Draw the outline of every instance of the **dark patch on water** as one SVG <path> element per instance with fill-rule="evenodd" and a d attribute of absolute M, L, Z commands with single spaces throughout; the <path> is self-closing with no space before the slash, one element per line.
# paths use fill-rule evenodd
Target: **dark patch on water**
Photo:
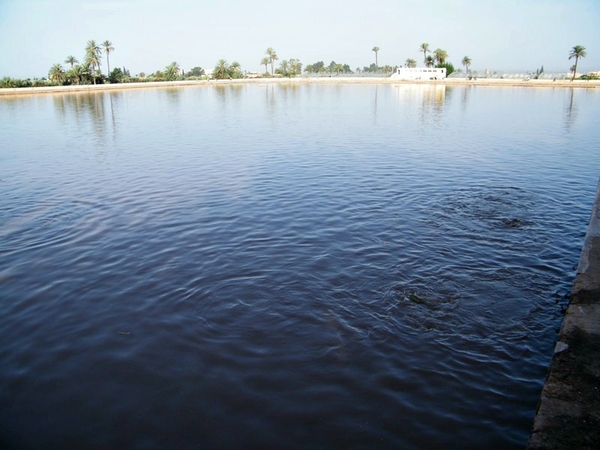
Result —
<path fill-rule="evenodd" d="M 447 214 L 462 217 L 468 221 L 477 221 L 492 227 L 499 224 L 512 228 L 518 228 L 533 223 L 523 217 L 527 217 L 535 203 L 534 196 L 519 188 L 489 187 L 475 186 L 471 188 L 450 192 L 446 202 L 446 206 L 441 209 Z"/>
<path fill-rule="evenodd" d="M 527 222 L 517 218 L 512 218 L 510 219 L 506 218 L 502 220 L 502 224 L 507 228 L 521 228 L 527 225 Z"/>

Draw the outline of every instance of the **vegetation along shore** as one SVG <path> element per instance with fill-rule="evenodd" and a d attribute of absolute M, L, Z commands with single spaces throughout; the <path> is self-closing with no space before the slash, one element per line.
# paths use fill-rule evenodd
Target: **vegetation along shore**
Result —
<path fill-rule="evenodd" d="M 48 78 L 18 79 L 7 77 L 0 79 L 0 94 L 61 92 L 148 87 L 196 85 L 200 83 L 214 83 L 222 81 L 239 82 L 308 82 L 333 83 L 421 83 L 425 81 L 405 81 L 388 79 L 401 66 L 379 65 L 378 56 L 379 46 L 372 47 L 375 61 L 368 66 L 351 69 L 349 65 L 332 61 L 327 65 L 322 61 L 305 65 L 295 58 L 281 60 L 277 69 L 274 63 L 280 59 L 274 48 L 269 47 L 260 61 L 265 70 L 261 73 L 244 71 L 237 61 L 229 63 L 224 59 L 218 60 L 212 71 L 208 72 L 199 66 L 186 71 L 181 68 L 177 62 L 173 62 L 161 70 L 148 74 L 142 72 L 132 76 L 126 68 L 110 68 L 110 58 L 115 49 L 111 41 L 107 40 L 98 45 L 94 39 L 86 43 L 84 56 L 81 62 L 73 55 L 67 56 L 64 61 L 65 66 L 58 62 L 49 69 Z M 432 51 L 428 43 L 422 43 L 417 50 L 423 57 L 422 64 L 427 68 L 445 68 L 447 76 L 454 75 L 444 80 L 427 82 L 447 85 L 468 84 L 484 85 L 596 87 L 600 79 L 599 72 L 577 74 L 578 61 L 587 56 L 587 49 L 581 45 L 573 46 L 568 55 L 568 60 L 574 62 L 569 71 L 550 78 L 545 76 L 543 67 L 519 76 L 507 76 L 486 70 L 482 73 L 471 70 L 473 59 L 465 55 L 461 61 L 463 68 L 457 68 L 450 62 L 448 53 L 440 47 Z M 417 67 L 417 60 L 408 57 L 403 63 L 404 67 L 412 68 Z M 106 74 L 102 70 L 103 56 L 106 62 Z"/>

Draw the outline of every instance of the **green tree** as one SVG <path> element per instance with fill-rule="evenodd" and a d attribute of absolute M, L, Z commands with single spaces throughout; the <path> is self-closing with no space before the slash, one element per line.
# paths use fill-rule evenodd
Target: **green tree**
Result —
<path fill-rule="evenodd" d="M 164 77 L 166 81 L 174 81 L 178 79 L 179 77 L 180 72 L 180 68 L 177 62 L 173 62 L 169 65 L 165 67 Z"/>
<path fill-rule="evenodd" d="M 215 79 L 222 79 L 229 78 L 229 66 L 226 60 L 222 59 L 220 59 L 213 70 L 212 75 Z"/>
<path fill-rule="evenodd" d="M 16 87 L 13 79 L 9 77 L 2 77 L 4 78 L 0 79 L 0 88 L 11 88 Z"/>
<path fill-rule="evenodd" d="M 318 73 L 326 71 L 324 70 L 325 66 L 323 61 L 320 61 L 313 64 L 309 65 L 306 66 L 306 72 L 311 73 Z"/>
<path fill-rule="evenodd" d="M 187 76 L 190 76 L 199 77 L 205 74 L 205 71 L 200 67 L 199 66 L 192 68 L 187 74 Z"/>
<path fill-rule="evenodd" d="M 94 84 L 96 84 L 97 71 L 101 74 L 100 70 L 101 52 L 101 48 L 96 44 L 94 40 L 89 40 L 86 46 L 86 54 L 84 63 L 86 67 L 91 72 Z"/>
<path fill-rule="evenodd" d="M 119 68 L 117 67 L 111 71 L 108 77 L 111 84 L 112 83 L 121 83 L 123 80 L 125 76 L 124 72 Z"/>
<path fill-rule="evenodd" d="M 64 70 L 62 66 L 62 65 L 57 63 L 53 65 L 50 69 L 48 73 L 48 77 L 51 82 L 59 85 L 63 83 L 66 79 Z"/>
<path fill-rule="evenodd" d="M 375 64 L 378 68 L 378 53 L 380 50 L 381 49 L 377 46 L 373 47 L 372 51 L 375 52 Z"/>
<path fill-rule="evenodd" d="M 419 52 L 420 51 L 422 51 L 424 56 L 424 64 L 427 65 L 427 53 L 430 53 L 431 51 L 429 48 L 429 44 L 427 43 L 422 43 L 420 46 Z"/>
<path fill-rule="evenodd" d="M 465 71 L 468 75 L 469 71 L 469 68 L 472 62 L 470 58 L 467 56 L 465 56 L 462 60 L 462 64 L 465 68 Z"/>
<path fill-rule="evenodd" d="M 373 73 L 378 72 L 378 66 L 374 63 L 373 63 L 369 66 L 364 66 L 363 68 L 363 72 L 369 72 Z"/>
<path fill-rule="evenodd" d="M 266 55 L 271 65 L 271 75 L 274 75 L 274 61 L 278 60 L 279 59 L 277 55 L 275 50 L 271 47 L 268 47 L 266 51 Z"/>
<path fill-rule="evenodd" d="M 417 64 L 415 60 L 410 58 L 407 58 L 405 62 L 405 66 L 408 68 L 413 68 L 417 67 Z"/>
<path fill-rule="evenodd" d="M 426 67 L 431 68 L 435 66 L 435 59 L 433 56 L 429 55 L 428 55 L 425 60 L 425 63 Z"/>
<path fill-rule="evenodd" d="M 572 80 L 570 81 L 573 81 L 576 75 L 577 70 L 578 60 L 587 56 L 587 53 L 585 47 L 581 45 L 575 45 L 571 50 L 569 54 L 569 60 L 575 58 L 575 64 L 574 64 Z"/>
<path fill-rule="evenodd" d="M 446 51 L 442 49 L 438 48 L 433 53 L 438 65 L 442 64 L 443 65 L 448 57 L 448 55 Z"/>
<path fill-rule="evenodd" d="M 290 75 L 288 76 L 296 76 L 302 73 L 302 63 L 297 59 L 294 58 L 289 60 L 289 71 Z"/>
<path fill-rule="evenodd" d="M 110 73 L 109 56 L 110 52 L 114 51 L 114 48 L 109 40 L 105 40 L 102 44 L 102 48 L 103 47 L 106 54 L 107 62 L 107 73 Z"/>
<path fill-rule="evenodd" d="M 71 64 L 70 65 L 72 69 L 76 63 L 77 64 L 79 62 L 74 56 L 70 55 L 69 55 L 64 62 L 67 64 Z"/>
<path fill-rule="evenodd" d="M 290 78 L 296 76 L 300 74 L 302 70 L 302 65 L 298 59 L 291 59 L 288 61 L 284 60 L 280 63 L 280 67 L 276 71 L 276 73 Z M 310 67 L 310 69 L 306 68 L 308 72 L 314 71 L 314 67 Z"/>
<path fill-rule="evenodd" d="M 86 73 L 84 69 L 81 65 L 74 65 L 66 74 L 66 78 L 72 83 L 79 85 L 85 77 Z"/>
<path fill-rule="evenodd" d="M 265 66 L 265 73 L 269 72 L 268 71 L 269 58 L 266 56 L 261 59 L 260 64 Z"/>
<path fill-rule="evenodd" d="M 233 61 L 229 67 L 229 72 L 230 78 L 233 78 L 238 79 L 243 77 L 241 66 L 239 62 L 235 61 Z"/>
<path fill-rule="evenodd" d="M 288 61 L 286 60 L 282 60 L 279 67 L 276 71 L 276 73 L 281 75 L 284 76 L 289 76 L 288 63 Z"/>

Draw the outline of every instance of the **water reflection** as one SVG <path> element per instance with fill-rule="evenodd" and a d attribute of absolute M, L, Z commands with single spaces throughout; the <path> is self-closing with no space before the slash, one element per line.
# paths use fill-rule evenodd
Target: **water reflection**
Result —
<path fill-rule="evenodd" d="M 576 119 L 577 115 L 577 110 L 574 104 L 574 89 L 570 89 L 567 105 L 565 109 L 565 127 L 566 131 L 570 131 Z"/>
<path fill-rule="evenodd" d="M 174 107 L 178 107 L 179 105 L 181 93 L 181 88 L 174 87 L 168 87 L 161 91 L 166 97 L 170 105 Z"/>
<path fill-rule="evenodd" d="M 246 86 L 233 84 L 234 85 L 226 84 L 222 84 L 214 86 L 217 100 L 224 114 L 225 112 L 232 113 L 239 112 L 243 91 Z"/>
<path fill-rule="evenodd" d="M 275 100 L 275 91 L 274 93 L 275 86 L 271 84 L 266 84 L 265 86 L 264 84 L 265 98 L 268 109 L 270 109 L 274 106 Z"/>
<path fill-rule="evenodd" d="M 284 103 L 290 100 L 297 100 L 299 93 L 299 86 L 296 84 L 283 84 L 279 86 L 279 93 L 283 99 Z"/>
<path fill-rule="evenodd" d="M 438 125 L 443 115 L 444 107 L 449 97 L 452 88 L 441 85 L 420 85 L 400 84 L 394 86 L 398 103 L 405 105 L 409 105 L 414 110 L 418 110 L 420 121 L 422 125 L 433 123 Z"/>
<path fill-rule="evenodd" d="M 461 106 L 461 110 L 464 112 L 466 110 L 468 102 L 469 102 L 469 98 L 472 87 L 473 86 L 466 86 L 462 89 Z"/>
<path fill-rule="evenodd" d="M 73 94 L 57 95 L 52 97 L 54 106 L 62 123 L 66 126 L 70 123 L 77 123 L 79 129 L 82 130 L 84 135 L 93 137 L 98 145 L 104 146 L 110 138 L 113 142 L 116 137 L 117 123 L 113 101 L 113 96 L 121 95 L 121 93 L 71 93 Z"/>
<path fill-rule="evenodd" d="M 444 85 L 422 85 L 400 84 L 395 86 L 397 99 L 401 102 L 416 101 L 426 105 L 430 104 L 439 107 L 443 106 L 445 100 L 447 87 Z"/>
<path fill-rule="evenodd" d="M 276 121 L 276 108 L 277 104 L 275 88 L 274 84 L 264 84 L 265 102 L 265 108 L 269 121 L 270 127 L 274 128 Z"/>
<path fill-rule="evenodd" d="M 377 109 L 378 99 L 378 91 L 379 85 L 375 85 L 375 91 L 373 109 L 373 122 L 376 126 L 377 122 L 377 113 L 378 107 Z"/>

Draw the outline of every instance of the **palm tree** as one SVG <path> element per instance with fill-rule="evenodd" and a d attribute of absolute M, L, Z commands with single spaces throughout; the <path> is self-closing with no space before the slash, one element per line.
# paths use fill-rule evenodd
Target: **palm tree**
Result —
<path fill-rule="evenodd" d="M 375 52 L 375 57 L 376 59 L 375 64 L 378 68 L 378 53 L 380 49 L 380 48 L 376 46 L 374 47 L 373 47 L 372 51 Z"/>
<path fill-rule="evenodd" d="M 91 69 L 94 84 L 96 84 L 96 78 L 97 74 L 95 68 L 100 72 L 101 49 L 95 42 L 94 40 L 89 40 L 86 46 L 86 54 L 84 64 Z"/>
<path fill-rule="evenodd" d="M 213 77 L 216 79 L 223 79 L 229 77 L 229 66 L 226 60 L 222 59 L 219 59 L 213 71 Z"/>
<path fill-rule="evenodd" d="M 576 67 L 577 66 L 573 65 L 570 67 L 570 71 L 573 75 L 573 77 L 575 76 L 576 72 Z"/>
<path fill-rule="evenodd" d="M 462 65 L 465 66 L 465 71 L 468 75 L 469 71 L 469 68 L 471 64 L 472 61 L 471 60 L 468 56 L 465 56 L 462 60 Z"/>
<path fill-rule="evenodd" d="M 337 74 L 338 75 L 345 70 L 343 64 L 339 63 L 335 63 L 333 67 L 334 70 Z"/>
<path fill-rule="evenodd" d="M 435 63 L 435 59 L 433 56 L 429 55 L 428 55 L 425 60 L 425 66 L 429 68 L 434 67 Z"/>
<path fill-rule="evenodd" d="M 438 64 L 440 65 L 444 64 L 448 56 L 447 52 L 445 50 L 438 48 L 433 52 L 436 60 L 437 60 Z"/>
<path fill-rule="evenodd" d="M 50 81 L 54 83 L 61 84 L 65 79 L 65 73 L 63 68 L 62 65 L 57 63 L 52 66 L 48 73 L 48 77 Z"/>
<path fill-rule="evenodd" d="M 280 74 L 284 76 L 288 76 L 288 69 L 289 69 L 287 60 L 283 60 L 282 62 L 281 60 L 280 66 L 277 70 L 278 74 Z"/>
<path fill-rule="evenodd" d="M 180 68 L 177 62 L 172 62 L 170 65 L 166 66 L 164 74 L 167 81 L 175 81 L 177 78 L 179 74 Z"/>
<path fill-rule="evenodd" d="M 74 56 L 70 55 L 69 55 L 64 62 L 71 65 L 71 68 L 73 68 L 75 64 L 76 64 L 79 62 Z"/>
<path fill-rule="evenodd" d="M 237 78 L 241 78 L 242 76 L 242 72 L 240 63 L 236 61 L 233 61 L 230 66 L 229 68 L 230 70 L 229 71 L 230 77 Z"/>
<path fill-rule="evenodd" d="M 294 58 L 289 61 L 289 67 L 290 65 L 289 71 L 292 76 L 294 76 L 299 75 L 302 71 L 302 63 L 297 59 Z"/>
<path fill-rule="evenodd" d="M 278 58 L 278 57 L 275 50 L 271 47 L 268 47 L 266 51 L 266 55 L 271 64 L 272 73 L 270 74 L 274 75 L 274 61 L 279 59 Z"/>
<path fill-rule="evenodd" d="M 269 63 L 269 58 L 267 57 L 263 57 L 261 60 L 260 64 L 265 66 L 265 72 L 266 74 L 268 70 L 267 66 Z"/>
<path fill-rule="evenodd" d="M 424 62 L 426 66 L 427 64 L 427 53 L 430 53 L 431 51 L 429 48 L 429 44 L 427 43 L 422 43 L 419 50 L 423 52 L 424 58 Z"/>
<path fill-rule="evenodd" d="M 407 58 L 405 62 L 405 66 L 408 68 L 413 68 L 417 67 L 417 64 L 415 60 L 410 58 Z"/>
<path fill-rule="evenodd" d="M 97 68 L 100 69 L 100 63 L 102 51 L 100 47 L 96 44 L 95 40 L 89 40 L 86 46 L 86 58 L 89 57 L 93 58 L 97 60 Z"/>
<path fill-rule="evenodd" d="M 75 84 L 79 85 L 85 74 L 83 67 L 79 65 L 76 65 L 70 69 L 66 74 L 66 76 L 70 81 L 75 83 Z"/>
<path fill-rule="evenodd" d="M 571 81 L 573 81 L 576 75 L 577 67 L 579 58 L 583 58 L 587 56 L 586 50 L 584 46 L 580 45 L 577 45 L 572 48 L 570 53 L 569 54 L 569 60 L 575 57 L 575 61 L 572 79 Z"/>
<path fill-rule="evenodd" d="M 108 40 L 106 40 L 102 43 L 102 47 L 104 47 L 104 50 L 106 54 L 107 60 L 107 73 L 110 74 L 109 56 L 110 52 L 114 51 L 114 47 L 112 47 L 112 43 Z"/>

